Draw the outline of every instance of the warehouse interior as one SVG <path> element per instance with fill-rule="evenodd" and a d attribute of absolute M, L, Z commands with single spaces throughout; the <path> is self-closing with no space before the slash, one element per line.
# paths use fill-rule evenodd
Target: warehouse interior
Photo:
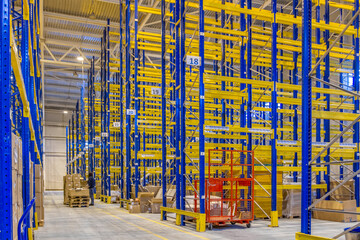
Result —
<path fill-rule="evenodd" d="M 1 78 L 0 123 L 1 148 L 0 175 L 0 239 L 182 239 L 323 239 L 360 240 L 360 125 L 359 0 L 74 0 L 3 0 L 0 5 L 1 35 L 0 72 Z"/>

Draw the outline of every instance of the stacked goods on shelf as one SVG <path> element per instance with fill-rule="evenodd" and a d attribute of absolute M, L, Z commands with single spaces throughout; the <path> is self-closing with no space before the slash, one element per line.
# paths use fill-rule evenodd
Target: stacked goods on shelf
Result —
<path fill-rule="evenodd" d="M 120 202 L 120 198 L 121 194 L 119 188 L 119 186 L 117 185 L 111 185 L 111 203 L 118 203 Z"/>
<path fill-rule="evenodd" d="M 141 213 L 141 211 L 139 199 L 134 199 L 136 200 L 130 199 L 129 212 L 130 213 Z"/>
<path fill-rule="evenodd" d="M 269 190 L 268 188 L 267 192 L 256 184 L 255 185 L 255 190 L 254 192 L 255 200 L 266 213 L 265 215 L 265 213 L 255 204 L 254 208 L 254 212 L 255 218 L 267 218 L 267 213 L 269 217 L 270 216 L 271 210 L 271 198 L 269 194 L 271 194 L 270 188 Z M 268 172 L 256 171 L 255 174 L 255 178 L 259 184 L 260 184 L 264 187 L 265 186 L 271 185 L 271 174 Z M 283 196 L 282 189 L 278 188 L 277 193 L 277 205 L 278 215 L 282 217 L 282 212 Z M 277 175 L 277 184 L 282 186 L 283 180 L 282 172 L 278 172 Z"/>
<path fill-rule="evenodd" d="M 286 189 L 284 190 L 283 191 L 283 202 L 282 209 L 283 207 L 282 215 L 286 218 L 300 217 L 301 215 L 301 190 L 297 189 Z"/>
<path fill-rule="evenodd" d="M 95 197 L 96 199 L 100 199 L 101 197 L 101 181 L 96 181 L 96 192 Z"/>
<path fill-rule="evenodd" d="M 12 190 L 12 195 L 13 223 L 13 239 L 18 239 L 17 232 L 17 228 L 19 220 L 23 213 L 23 209 L 22 186 L 22 176 L 23 172 L 22 155 L 22 143 L 20 138 L 14 134 L 12 134 Z"/>
<path fill-rule="evenodd" d="M 73 189 L 69 190 L 68 195 L 69 193 L 69 206 L 72 207 L 89 207 L 90 202 L 89 193 L 89 189 L 83 189 L 79 188 L 77 189 Z"/>
<path fill-rule="evenodd" d="M 351 180 L 347 182 L 346 183 L 336 190 L 330 195 L 330 199 L 332 200 L 341 201 L 351 200 L 355 199 L 355 197 L 354 192 L 355 194 L 354 182 L 355 181 Z M 331 181 L 330 184 L 330 189 L 334 189 L 336 187 L 341 183 L 342 183 L 342 180 L 338 180 L 336 181 Z M 322 189 L 321 191 L 321 195 L 324 195 L 325 193 L 325 189 Z"/>
<path fill-rule="evenodd" d="M 340 211 L 349 212 L 356 212 L 356 200 L 336 201 L 328 200 L 324 200 L 315 205 L 316 210 L 317 209 L 323 209 Z M 316 219 L 332 221 L 339 222 L 353 222 L 357 221 L 357 215 L 352 214 L 340 213 L 329 212 L 319 211 L 313 211 L 313 217 Z"/>
<path fill-rule="evenodd" d="M 41 165 L 35 165 L 35 195 L 36 199 L 35 201 L 36 211 L 38 215 L 38 224 L 39 226 L 43 226 L 44 224 L 44 201 L 43 203 L 44 195 L 44 181 L 43 170 Z"/>
<path fill-rule="evenodd" d="M 140 203 L 140 209 L 141 213 L 144 213 L 151 212 L 151 202 L 154 197 L 154 193 L 146 192 L 142 192 L 138 194 L 138 198 Z"/>
<path fill-rule="evenodd" d="M 63 177 L 63 181 L 64 185 L 63 183 L 64 189 L 63 187 L 64 193 L 64 205 L 68 205 L 69 203 L 69 196 L 68 194 L 69 190 L 73 188 L 72 177 L 71 175 L 67 175 Z"/>
<path fill-rule="evenodd" d="M 79 174 L 74 174 L 72 175 L 72 179 L 73 187 L 74 189 L 81 188 L 81 175 Z"/>
<path fill-rule="evenodd" d="M 80 174 L 73 174 L 71 175 L 67 175 L 63 177 L 64 183 L 64 205 L 68 205 L 71 207 L 88 207 L 89 205 L 89 190 L 87 186 L 87 182 L 83 179 L 82 179 Z"/>

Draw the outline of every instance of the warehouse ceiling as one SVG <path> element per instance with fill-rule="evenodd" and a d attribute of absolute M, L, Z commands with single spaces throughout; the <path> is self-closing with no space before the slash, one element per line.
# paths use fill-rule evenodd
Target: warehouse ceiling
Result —
<path fill-rule="evenodd" d="M 42 52 L 43 50 L 42 63 L 44 64 L 45 94 L 45 109 L 50 110 L 73 111 L 80 96 L 81 85 L 87 80 L 87 70 L 92 57 L 94 56 L 97 64 L 99 63 L 101 37 L 103 30 L 106 25 L 107 19 L 110 19 L 112 28 L 119 26 L 119 0 L 43 0 L 44 31 L 42 38 Z M 160 33 L 160 15 L 139 13 L 139 30 L 143 31 Z M 139 5 L 149 7 L 160 8 L 160 1 L 154 0 L 138 0 Z M 262 0 L 253 1 L 253 7 L 261 7 L 269 9 L 272 0 L 263 1 Z M 290 0 L 282 0 L 283 6 L 287 5 L 289 10 L 292 8 Z M 160 57 L 148 54 L 147 58 L 157 61 Z M 112 53 L 116 55 L 118 48 L 116 45 L 111 48 Z M 189 9 L 189 13 L 197 14 L 196 9 Z M 77 59 L 83 57 L 83 61 Z"/>

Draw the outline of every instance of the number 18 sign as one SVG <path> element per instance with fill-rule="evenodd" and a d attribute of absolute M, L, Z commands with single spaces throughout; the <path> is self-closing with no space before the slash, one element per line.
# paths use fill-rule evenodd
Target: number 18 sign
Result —
<path fill-rule="evenodd" d="M 201 64 L 201 58 L 197 56 L 187 56 L 186 59 L 187 65 L 198 66 L 202 65 Z"/>

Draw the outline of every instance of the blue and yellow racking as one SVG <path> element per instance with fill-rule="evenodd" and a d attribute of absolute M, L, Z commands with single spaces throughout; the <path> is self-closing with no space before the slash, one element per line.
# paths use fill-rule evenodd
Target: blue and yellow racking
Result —
<path fill-rule="evenodd" d="M 312 189 L 316 191 L 316 198 L 320 200 L 320 190 L 331 191 L 330 183 L 333 178 L 341 180 L 346 179 L 343 168 L 358 172 L 359 144 L 359 124 L 352 121 L 357 120 L 359 108 L 358 94 L 359 90 L 359 48 L 357 12 L 359 8 L 357 0 L 338 3 L 327 1 L 304 1 L 301 10 L 298 1 L 290 1 L 286 6 L 273 0 L 269 3 L 270 9 L 253 4 L 251 0 L 221 0 L 161 1 L 161 7 L 144 7 L 126 0 L 119 2 L 120 23 L 118 29 L 105 28 L 103 40 L 101 67 L 101 83 L 111 85 L 102 85 L 103 96 L 94 100 L 103 116 L 107 115 L 107 107 L 121 125 L 113 131 L 118 135 L 109 145 L 102 140 L 102 166 L 105 170 L 100 178 L 108 177 L 109 159 L 113 159 L 114 164 L 110 171 L 114 183 L 118 183 L 123 199 L 127 201 L 133 196 L 137 197 L 139 186 L 148 184 L 162 184 L 163 200 L 163 210 L 162 219 L 166 219 L 166 212 L 172 211 L 178 214 L 177 223 L 183 226 L 185 214 L 190 211 L 188 206 L 189 192 L 195 191 L 195 181 L 199 179 L 200 214 L 204 214 L 204 192 L 206 178 L 211 174 L 205 170 L 206 152 L 211 149 L 253 150 L 255 155 L 255 200 L 257 207 L 257 215 L 270 218 L 272 227 L 278 227 L 278 218 L 281 214 L 282 191 L 288 189 L 302 190 L 303 204 L 302 233 L 311 234 L 311 212 L 308 208 L 312 201 Z M 140 18 L 150 14 L 159 16 L 161 25 L 156 32 L 147 32 L 141 27 Z M 353 15 L 356 24 L 343 23 L 345 18 L 331 22 L 331 11 L 335 8 L 341 10 L 341 16 Z M 172 188 L 176 189 L 176 203 L 172 209 L 167 206 L 166 194 Z M 102 117 L 102 130 L 94 131 L 100 134 L 114 122 Z M 355 197 L 359 208 L 359 180 L 355 178 Z M 338 178 L 330 167 L 337 164 L 341 173 Z M 118 45 L 118 56 L 107 51 Z M 112 103 L 107 98 L 112 94 L 120 100 Z M 197 64 L 187 63 L 187 59 L 198 59 Z M 112 158 L 107 154 L 115 151 L 118 155 Z M 326 13 L 321 21 L 320 11 Z M 205 230 L 202 224 L 198 229 Z M 349 132 L 348 125 L 354 130 Z"/>
<path fill-rule="evenodd" d="M 1 132 L 2 142 L 1 146 L 2 158 L 0 169 L 1 173 L 0 189 L 1 194 L 0 227 L 2 230 L 0 233 L 0 239 L 13 239 L 13 229 L 18 229 L 18 226 L 13 226 L 12 187 L 12 151 L 11 134 L 13 133 L 21 138 L 22 144 L 23 178 L 22 177 L 23 193 L 23 202 L 22 206 L 24 213 L 35 195 L 31 190 L 35 191 L 35 186 L 30 186 L 30 182 L 36 182 L 30 180 L 30 175 L 35 178 L 34 173 L 30 173 L 30 169 L 31 164 L 43 164 L 43 142 L 42 138 L 43 132 L 43 91 L 42 86 L 43 80 L 41 76 L 40 63 L 40 33 L 42 26 L 40 19 L 40 4 L 39 0 L 25 0 L 20 3 L 6 0 L 1 2 L 0 10 L 1 20 L 1 68 L 0 72 L 1 76 Z M 28 214 L 24 219 L 22 232 L 21 233 L 29 239 L 32 237 L 32 232 L 36 225 L 35 220 L 35 210 L 32 215 Z"/>

